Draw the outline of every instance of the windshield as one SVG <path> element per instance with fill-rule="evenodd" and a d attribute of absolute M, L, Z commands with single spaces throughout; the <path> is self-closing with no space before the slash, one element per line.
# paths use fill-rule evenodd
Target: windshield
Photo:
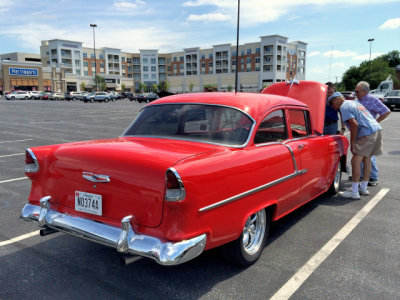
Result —
<path fill-rule="evenodd" d="M 184 139 L 238 146 L 246 143 L 250 132 L 254 122 L 250 117 L 243 112 L 233 108 L 223 106 L 194 104 L 168 104 L 164 105 L 157 105 L 146 107 L 125 132 L 123 136 L 149 136 Z"/>
<path fill-rule="evenodd" d="M 394 90 L 396 91 L 391 91 L 389 94 L 389 96 L 400 96 L 400 90 Z"/>

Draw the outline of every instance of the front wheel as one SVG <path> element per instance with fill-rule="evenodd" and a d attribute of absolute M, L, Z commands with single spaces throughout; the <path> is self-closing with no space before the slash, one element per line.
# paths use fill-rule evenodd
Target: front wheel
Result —
<path fill-rule="evenodd" d="M 235 264 L 242 266 L 247 266 L 256 262 L 260 256 L 263 250 L 268 234 L 271 219 L 270 210 L 263 209 L 253 214 L 247 219 L 241 235 L 238 239 L 222 247 L 223 254 L 226 259 Z"/>
<path fill-rule="evenodd" d="M 338 193 L 339 191 L 341 180 L 341 174 L 342 176 L 341 168 L 341 164 L 339 160 L 338 162 L 334 179 L 332 183 L 327 192 L 329 196 L 330 195 L 334 195 Z"/>
<path fill-rule="evenodd" d="M 94 98 L 91 98 L 90 101 L 92 103 L 94 103 L 95 99 L 94 101 Z"/>
<path fill-rule="evenodd" d="M 108 103 L 109 101 L 108 97 L 107 99 L 106 97 L 104 100 L 105 103 Z"/>

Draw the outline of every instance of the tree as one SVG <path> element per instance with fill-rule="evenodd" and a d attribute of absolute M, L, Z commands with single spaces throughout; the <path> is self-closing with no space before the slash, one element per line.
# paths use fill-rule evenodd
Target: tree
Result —
<path fill-rule="evenodd" d="M 147 85 L 144 83 L 140 83 L 139 86 L 139 92 L 146 92 L 147 90 Z"/>
<path fill-rule="evenodd" d="M 156 93 L 158 89 L 157 83 L 156 85 L 155 82 L 152 86 L 154 94 L 155 93 Z"/>
<path fill-rule="evenodd" d="M 369 81 L 370 87 L 372 89 L 376 89 L 380 82 L 386 79 L 390 73 L 394 82 L 397 83 L 398 81 L 394 68 L 396 66 L 400 63 L 400 55 L 398 51 L 392 51 L 385 55 L 380 56 L 370 61 L 365 61 L 361 62 L 359 66 L 352 66 L 344 73 L 342 77 L 342 82 L 338 86 L 338 90 L 354 90 L 356 84 L 360 81 Z"/>
<path fill-rule="evenodd" d="M 122 82 L 121 87 L 122 91 L 125 91 L 126 87 L 127 86 L 123 83 Z"/>
<path fill-rule="evenodd" d="M 227 91 L 230 92 L 232 91 L 232 87 L 230 84 L 227 88 Z"/>
<path fill-rule="evenodd" d="M 189 91 L 192 92 L 193 90 L 194 84 L 191 82 L 189 85 Z"/>
<path fill-rule="evenodd" d="M 94 82 L 95 80 L 96 90 L 98 90 L 105 91 L 107 87 L 105 82 L 105 78 L 99 75 L 95 75 L 95 79 Z"/>
<path fill-rule="evenodd" d="M 85 82 L 81 82 L 80 86 L 80 90 L 83 91 L 85 91 L 86 87 L 86 86 Z"/>

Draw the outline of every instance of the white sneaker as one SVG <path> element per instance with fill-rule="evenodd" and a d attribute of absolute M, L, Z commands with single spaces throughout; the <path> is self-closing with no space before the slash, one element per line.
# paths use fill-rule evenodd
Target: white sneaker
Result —
<path fill-rule="evenodd" d="M 362 189 L 360 186 L 359 190 L 359 194 L 362 195 L 369 195 L 369 193 L 368 189 Z"/>
<path fill-rule="evenodd" d="M 358 192 L 354 193 L 351 191 L 344 191 L 339 194 L 341 197 L 355 199 L 360 199 L 360 193 Z"/>

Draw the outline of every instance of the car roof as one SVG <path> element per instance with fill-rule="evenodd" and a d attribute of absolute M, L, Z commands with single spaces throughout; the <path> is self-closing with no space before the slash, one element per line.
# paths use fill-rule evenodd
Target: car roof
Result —
<path fill-rule="evenodd" d="M 168 104 L 175 103 L 186 103 L 207 104 L 228 106 L 233 107 L 246 112 L 254 119 L 258 119 L 263 112 L 270 108 L 285 105 L 292 105 L 296 106 L 307 107 L 304 103 L 284 96 L 249 93 L 219 92 L 208 92 L 206 93 L 194 93 L 175 95 L 164 97 L 152 102 L 150 105 Z"/>

